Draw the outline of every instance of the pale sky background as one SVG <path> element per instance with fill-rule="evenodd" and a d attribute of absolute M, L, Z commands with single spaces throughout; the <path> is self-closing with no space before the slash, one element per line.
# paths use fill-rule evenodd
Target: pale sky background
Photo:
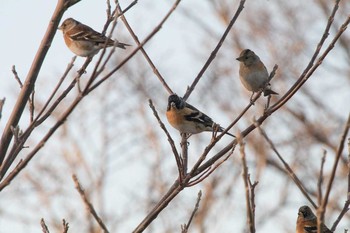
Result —
<path fill-rule="evenodd" d="M 55 7 L 56 1 L 40 0 L 0 0 L 0 31 L 2 35 L 0 46 L 0 98 L 6 97 L 6 100 L 0 125 L 1 132 L 15 102 L 15 98 L 19 91 L 18 85 L 14 79 L 11 70 L 12 65 L 15 65 L 20 78 L 24 81 L 27 73 L 47 27 L 48 22 Z M 183 93 L 184 82 L 190 84 L 192 80 L 197 74 L 205 60 L 193 60 L 191 55 L 186 52 L 202 42 L 201 36 L 206 36 L 202 30 L 193 29 L 193 23 L 179 16 L 179 12 L 175 12 L 161 30 L 148 45 L 151 49 L 147 50 L 160 71 L 167 79 L 170 86 L 176 88 L 175 92 Z M 136 6 L 127 13 L 127 18 L 141 40 L 146 36 L 167 12 L 173 1 L 158 1 L 157 6 L 150 0 L 139 0 Z M 74 55 L 66 47 L 63 40 L 62 33 L 58 30 L 41 70 L 37 81 L 42 84 L 53 85 L 52 79 L 60 76 Z M 101 0 L 83 0 L 67 11 L 62 19 L 72 17 L 98 31 L 102 30 L 105 20 L 105 4 L 101 4 Z M 343 85 L 339 85 L 339 95 L 332 94 L 326 97 L 330 104 L 341 95 L 342 102 L 335 101 L 334 111 L 343 117 L 344 105 L 350 98 L 350 91 L 341 89 Z M 202 0 L 183 0 L 180 6 L 186 8 L 193 4 L 194 14 L 208 10 L 208 5 Z M 18 226 L 0 219 L 0 233 L 15 232 L 25 232 L 26 226 Z M 117 38 L 121 41 L 134 43 L 121 22 L 117 26 Z M 217 19 L 206 15 L 201 19 L 209 25 L 218 25 L 214 31 L 219 37 L 224 29 Z M 286 218 L 280 221 L 284 223 L 290 221 L 294 228 L 296 217 L 296 210 L 291 208 L 280 215 Z M 184 191 L 180 197 L 188 197 L 187 202 L 191 207 L 199 187 L 195 187 Z M 144 215 L 141 213 L 127 226 L 118 232 L 127 232 L 134 228 Z M 116 195 L 121 202 L 113 205 L 120 205 L 127 206 L 130 200 L 126 194 L 116 194 L 111 190 L 110 195 Z M 257 232 L 276 232 L 274 224 L 268 224 Z M 128 182 L 140 182 L 138 176 L 128 177 L 128 181 L 121 182 L 126 188 Z M 265 193 L 258 197 L 268 202 L 273 201 L 269 197 L 270 193 Z M 1 196 L 6 194 L 0 194 L 0 217 L 3 206 L 8 204 Z M 40 232 L 39 218 L 46 216 L 41 212 L 36 220 L 37 224 L 35 231 Z M 142 172 L 144 164 L 135 164 L 133 170 Z M 159 108 L 163 108 L 166 103 L 166 100 L 155 100 Z M 75 68 L 79 67 L 86 59 L 77 57 Z M 262 49 L 257 46 L 263 60 L 268 60 L 270 55 L 261 53 Z M 70 232 L 78 232 L 78 227 L 72 222 Z M 62 213 L 56 213 L 57 220 L 65 218 L 63 210 Z M 271 3 L 273 0 L 260 0 L 258 4 Z M 246 213 L 235 213 L 235 217 L 240 218 Z M 294 194 L 297 200 L 302 200 L 300 193 Z M 31 213 L 25 212 L 20 218 L 24 219 Z M 236 70 L 238 66 L 234 61 L 235 56 L 231 58 Z M 309 85 L 317 85 L 317 81 L 311 80 Z M 260 186 L 272 181 L 266 180 L 261 182 Z M 220 121 L 226 123 L 227 119 L 223 116 Z M 123 8 L 127 5 L 126 1 L 121 1 Z M 156 229 L 158 224 L 154 223 L 152 230 Z M 342 66 L 342 61 L 333 61 Z M 20 182 L 18 176 L 13 182 Z M 128 52 L 120 52 L 122 57 Z M 323 29 L 324 24 L 320 23 L 319 27 Z M 269 71 L 273 64 L 268 63 Z M 211 114 L 216 110 L 208 109 Z M 346 221 L 342 221 L 343 226 L 347 225 Z M 315 37 L 315 41 L 319 39 L 319 34 Z M 231 46 L 228 41 L 224 46 Z M 246 8 L 251 1 L 247 0 Z M 33 199 L 33 206 L 37 204 Z M 306 204 L 301 201 L 297 204 Z M 170 132 L 175 133 L 172 128 Z M 162 49 L 157 50 L 161 45 Z M 242 224 L 243 220 L 237 223 Z M 171 58 L 167 55 L 171 53 Z M 116 179 L 121 179 L 119 175 Z M 270 190 L 272 194 L 275 190 Z M 78 196 L 76 201 L 80 201 Z M 282 228 L 278 228 L 280 233 Z M 272 178 L 274 174 L 270 174 Z"/>

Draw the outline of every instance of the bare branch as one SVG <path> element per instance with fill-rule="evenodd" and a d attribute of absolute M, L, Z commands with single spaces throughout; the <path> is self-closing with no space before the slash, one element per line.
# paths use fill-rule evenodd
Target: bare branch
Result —
<path fill-rule="evenodd" d="M 110 232 L 109 231 L 100 217 L 99 217 L 90 201 L 88 199 L 76 175 L 73 175 L 72 178 L 75 184 L 75 187 L 79 193 L 86 207 L 91 214 L 95 219 L 99 225 L 104 231 L 106 233 Z"/>
<path fill-rule="evenodd" d="M 40 222 L 42 229 L 43 233 L 49 233 L 49 230 L 43 218 L 42 218 Z"/>
<path fill-rule="evenodd" d="M 296 175 L 288 164 L 283 158 L 276 148 L 273 142 L 272 141 L 261 127 L 257 124 L 259 131 L 266 141 L 267 141 L 271 148 L 275 153 L 284 166 L 287 173 L 291 178 L 303 194 L 316 209 L 318 207 L 309 195 L 304 187 L 304 186 L 300 180 Z"/>
<path fill-rule="evenodd" d="M 67 223 L 65 219 L 63 219 L 62 222 L 63 226 L 63 230 L 62 233 L 68 233 L 69 226 L 68 221 Z"/>
<path fill-rule="evenodd" d="M 249 227 L 249 232 L 251 233 L 255 233 L 255 228 L 254 217 L 251 204 L 250 190 L 249 187 L 249 178 L 248 168 L 246 162 L 245 148 L 245 144 L 243 142 L 241 135 L 238 135 L 238 142 L 240 146 L 240 151 L 242 163 L 242 176 L 244 183 L 246 200 L 247 220 L 247 224 Z"/>
<path fill-rule="evenodd" d="M 166 82 L 162 75 L 161 75 L 159 71 L 156 67 L 151 59 L 148 55 L 143 47 L 139 48 L 152 69 L 154 73 L 162 84 L 169 94 L 173 94 L 173 92 Z M 122 11 L 120 6 L 118 6 L 118 13 L 121 14 L 121 19 L 127 28 L 129 32 L 139 47 L 141 44 L 138 38 L 132 29 L 127 20 L 125 16 L 123 15 L 124 11 Z M 176 9 L 181 0 L 177 0 L 174 4 L 169 13 L 168 18 L 172 12 Z M 136 3 L 138 1 L 134 1 L 136 5 Z M 126 11 L 127 7 L 125 10 Z"/>
<path fill-rule="evenodd" d="M 182 226 L 181 225 L 182 231 L 180 232 L 184 233 L 187 233 L 191 223 L 193 219 L 195 214 L 198 210 L 200 201 L 201 201 L 202 192 L 201 189 L 198 193 L 197 200 L 195 206 L 189 219 L 187 223 Z"/>
<path fill-rule="evenodd" d="M 328 204 L 328 199 L 330 194 L 337 169 L 338 163 L 344 149 L 346 137 L 347 137 L 350 127 L 350 113 L 349 113 L 347 121 L 345 125 L 343 133 L 341 136 L 340 142 L 338 147 L 335 159 L 330 177 L 329 181 L 328 182 L 327 187 L 323 201 L 322 200 L 321 210 L 326 210 L 327 202 Z M 324 217 L 325 212 L 321 212 L 320 218 L 321 220 L 325 218 Z"/>
<path fill-rule="evenodd" d="M 231 29 L 242 11 L 244 7 L 245 1 L 246 0 L 241 0 L 239 6 L 230 22 L 222 36 L 217 45 L 202 68 L 197 76 L 194 80 L 192 84 L 187 90 L 183 98 L 186 101 L 203 75 L 211 63 L 215 58 L 218 52 L 226 38 Z"/>
<path fill-rule="evenodd" d="M 12 68 L 12 72 L 14 75 L 15 80 L 19 83 L 20 88 L 24 87 L 23 86 L 23 84 L 19 77 L 15 67 L 15 65 L 13 65 Z"/>
<path fill-rule="evenodd" d="M 0 100 L 0 121 L 2 117 L 2 110 L 5 103 L 6 98 L 5 100 L 5 98 L 1 99 Z"/>
<path fill-rule="evenodd" d="M 17 126 L 30 95 L 32 93 L 37 78 L 44 60 L 49 49 L 52 41 L 55 35 L 57 30 L 58 24 L 64 13 L 67 8 L 78 2 L 78 0 L 72 1 L 62 0 L 58 0 L 55 10 L 53 14 L 46 32 L 43 38 L 39 49 L 38 50 L 31 67 L 28 73 L 25 81 L 18 98 L 16 104 L 6 125 L 1 138 L 0 149 L 0 166 L 4 159 L 6 154 L 13 135 L 12 134 L 10 128 Z"/>
<path fill-rule="evenodd" d="M 169 133 L 166 128 L 164 124 L 161 120 L 155 108 L 151 99 L 149 99 L 149 105 L 153 112 L 153 113 L 157 120 L 161 128 L 165 133 L 167 137 L 169 143 L 173 152 L 177 166 L 179 174 L 180 180 L 182 180 L 182 176 L 183 172 L 182 169 L 183 167 L 182 162 L 180 156 L 177 151 L 174 141 Z"/>
<path fill-rule="evenodd" d="M 318 182 L 318 196 L 317 194 L 318 200 L 318 206 L 320 206 L 322 202 L 323 195 L 322 194 L 323 175 L 323 173 L 324 165 L 327 153 L 327 152 L 325 149 L 321 160 L 320 172 Z"/>

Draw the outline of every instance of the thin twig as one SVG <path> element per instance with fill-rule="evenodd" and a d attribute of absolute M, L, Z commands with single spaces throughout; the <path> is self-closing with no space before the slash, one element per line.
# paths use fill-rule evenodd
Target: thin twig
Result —
<path fill-rule="evenodd" d="M 317 194 L 318 200 L 318 206 L 320 206 L 322 201 L 323 196 L 322 191 L 323 177 L 323 173 L 325 161 L 327 153 L 327 152 L 325 149 L 323 152 L 323 157 L 322 155 L 320 170 L 318 182 L 318 196 Z"/>
<path fill-rule="evenodd" d="M 268 136 L 265 131 L 261 128 L 259 124 L 256 124 L 256 127 L 257 125 L 259 131 L 266 141 L 267 141 L 271 148 L 275 153 L 284 166 L 287 173 L 291 178 L 303 194 L 316 209 L 318 207 L 309 195 L 304 187 L 304 186 L 300 180 L 296 175 L 288 164 L 283 158 L 282 156 L 277 149 L 272 141 Z"/>
<path fill-rule="evenodd" d="M 152 69 L 154 73 L 162 84 L 169 94 L 173 94 L 173 92 L 159 71 L 156 67 L 151 59 L 148 55 L 143 47 L 141 47 L 140 50 L 145 58 Z M 136 43 L 140 46 L 141 43 L 129 24 L 125 16 L 123 15 L 121 15 L 121 19 L 125 25 L 131 35 Z M 176 9 L 181 0 L 177 0 L 174 4 L 172 8 L 173 12 Z M 122 13 L 122 12 L 120 5 L 117 9 L 120 14 Z"/>
<path fill-rule="evenodd" d="M 181 155 L 183 164 L 182 173 L 183 171 L 182 177 L 185 177 L 187 175 L 188 163 L 188 140 L 187 142 L 188 135 L 185 133 L 181 133 L 181 141 L 180 146 L 181 144 L 182 151 Z"/>
<path fill-rule="evenodd" d="M 75 0 L 75 1 L 58 0 L 55 10 L 50 21 L 50 23 L 42 40 L 39 48 L 37 52 L 22 88 L 21 89 L 19 96 L 3 132 L 0 142 L 0 166 L 4 159 L 6 154 L 13 135 L 12 135 L 10 130 L 11 126 L 15 126 L 18 124 L 30 95 L 33 91 L 36 80 L 38 76 L 47 53 L 50 47 L 52 41 L 57 31 L 58 24 L 64 13 L 67 8 L 79 1 Z"/>
<path fill-rule="evenodd" d="M 67 223 L 65 219 L 63 219 L 62 222 L 63 226 L 63 230 L 62 233 L 68 233 L 69 226 L 68 221 Z"/>
<path fill-rule="evenodd" d="M 344 206 L 341 212 L 334 223 L 331 229 L 334 233 L 335 231 L 337 226 L 341 220 L 350 209 L 349 206 L 350 208 L 350 137 L 348 140 L 348 153 L 347 160 L 348 172 L 347 176 L 348 180 L 347 194 L 346 192 L 347 199 L 344 204 Z"/>
<path fill-rule="evenodd" d="M 106 233 L 110 232 L 109 231 L 100 217 L 99 217 L 90 201 L 88 199 L 76 175 L 73 175 L 72 178 L 75 184 L 75 187 L 79 193 L 86 207 L 91 214 L 95 219 L 99 225 L 104 231 Z"/>
<path fill-rule="evenodd" d="M 333 24 L 334 16 L 338 8 L 338 5 L 340 0 L 336 0 L 333 10 L 330 17 L 328 21 L 324 32 L 309 63 L 303 72 L 295 83 L 286 93 L 279 101 L 269 108 L 269 111 L 275 111 L 286 103 L 303 85 L 311 76 L 314 72 L 321 64 L 326 56 L 331 51 L 341 35 L 346 30 L 347 26 L 350 22 L 350 16 L 347 18 L 327 48 L 319 58 L 315 65 L 314 63 L 325 41 L 329 34 L 330 26 Z"/>
<path fill-rule="evenodd" d="M 247 220 L 247 224 L 249 228 L 249 232 L 251 233 L 255 233 L 255 229 L 254 220 L 253 214 L 250 201 L 251 201 L 250 195 L 249 182 L 248 184 L 249 176 L 248 169 L 246 161 L 245 146 L 245 145 L 240 134 L 239 134 L 237 139 L 240 146 L 240 152 L 242 163 L 242 176 L 244 183 L 246 200 Z"/>
<path fill-rule="evenodd" d="M 193 219 L 195 214 L 198 210 L 200 201 L 201 201 L 202 192 L 201 190 L 198 192 L 197 199 L 195 206 L 189 219 L 187 223 L 180 227 L 182 228 L 181 232 L 183 233 L 187 233 L 191 223 Z"/>
<path fill-rule="evenodd" d="M 35 90 L 34 88 L 30 96 L 29 101 L 30 118 L 30 122 L 32 123 L 34 119 L 35 105 Z"/>
<path fill-rule="evenodd" d="M 2 117 L 2 110 L 5 103 L 6 98 L 2 98 L 4 99 L 0 99 L 0 121 Z"/>
<path fill-rule="evenodd" d="M 241 0 L 239 6 L 230 22 L 219 41 L 215 48 L 211 53 L 209 57 L 189 88 L 187 90 L 183 98 L 186 101 L 205 72 L 209 66 L 215 58 L 218 52 L 221 47 L 227 36 L 243 9 L 244 8 L 245 0 Z"/>
<path fill-rule="evenodd" d="M 40 223 L 40 224 L 42 228 L 42 232 L 45 233 L 49 233 L 49 230 L 46 224 L 44 219 L 42 217 Z"/>
<path fill-rule="evenodd" d="M 342 134 L 340 140 L 334 162 L 330 177 L 328 182 L 327 187 L 323 201 L 322 200 L 321 210 L 323 210 L 325 211 L 321 213 L 320 218 L 320 219 L 324 219 L 324 216 L 330 193 L 332 189 L 333 182 L 335 177 L 335 174 L 337 170 L 338 163 L 344 149 L 346 138 L 348 134 L 350 127 L 350 112 Z"/>
<path fill-rule="evenodd" d="M 255 188 L 258 184 L 258 182 L 256 181 L 253 183 L 251 182 L 250 175 L 248 175 L 248 179 L 250 192 L 250 206 L 252 214 L 252 227 L 254 230 L 255 232 L 255 210 L 256 206 L 255 201 Z"/>
<path fill-rule="evenodd" d="M 192 176 L 192 178 L 191 181 L 187 183 L 187 187 L 193 186 L 201 182 L 208 177 L 221 165 L 233 154 L 234 150 L 234 148 L 233 148 L 224 159 L 216 163 L 214 167 L 208 167 L 207 170 L 202 171 L 201 173 L 197 174 L 194 180 Z"/>
<path fill-rule="evenodd" d="M 24 87 L 23 86 L 23 84 L 19 77 L 19 76 L 16 70 L 15 65 L 13 65 L 12 68 L 12 72 L 14 75 L 15 80 L 19 83 L 20 88 Z"/>
<path fill-rule="evenodd" d="M 161 29 L 163 25 L 176 8 L 175 5 L 169 10 L 169 11 L 159 24 L 155 27 L 149 35 L 135 48 L 122 62 L 114 68 L 97 82 L 88 89 L 85 93 L 86 94 L 90 93 L 92 91 L 108 79 L 118 70 L 136 54 L 152 37 Z M 176 0 L 178 1 L 180 0 Z"/>
<path fill-rule="evenodd" d="M 167 138 L 172 150 L 177 166 L 179 174 L 180 180 L 182 180 L 183 176 L 182 177 L 183 172 L 182 169 L 183 167 L 181 159 L 179 154 L 177 151 L 174 141 L 169 133 L 166 128 L 164 124 L 161 120 L 153 104 L 153 102 L 150 98 L 149 100 L 149 105 L 153 112 L 153 113 L 157 120 L 161 128 L 164 132 L 166 134 Z"/>

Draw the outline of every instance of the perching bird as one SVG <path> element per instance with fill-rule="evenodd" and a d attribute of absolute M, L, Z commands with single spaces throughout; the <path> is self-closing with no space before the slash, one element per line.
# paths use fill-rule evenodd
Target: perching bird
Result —
<path fill-rule="evenodd" d="M 182 133 L 191 134 L 195 134 L 200 133 L 204 131 L 211 131 L 218 130 L 216 131 L 221 132 L 225 129 L 217 125 L 217 129 L 214 129 L 216 125 L 211 118 L 183 100 L 183 99 L 175 94 L 169 95 L 166 114 L 168 121 L 174 128 L 178 130 Z M 225 133 L 231 136 L 235 138 L 235 136 L 227 132 Z"/>
<path fill-rule="evenodd" d="M 248 49 L 244 49 L 240 54 L 238 58 L 236 58 L 240 63 L 239 73 L 241 81 L 245 88 L 252 92 L 251 100 L 254 94 L 260 90 L 264 90 L 264 96 L 274 94 L 278 95 L 278 93 L 272 90 L 268 82 L 269 76 L 268 72 L 265 66 L 258 56 L 252 51 Z"/>
<path fill-rule="evenodd" d="M 296 233 L 317 233 L 317 218 L 312 211 L 308 206 L 303 206 L 299 208 L 297 221 L 296 228 Z M 323 223 L 321 232 L 324 233 L 332 233 Z"/>
<path fill-rule="evenodd" d="M 72 18 L 67 18 L 58 29 L 62 30 L 65 42 L 68 48 L 74 53 L 79 56 L 86 57 L 91 57 L 99 52 L 99 50 L 105 47 L 114 46 L 124 49 L 129 45 L 124 43 L 118 42 L 113 41 L 115 40 L 110 39 L 98 32 L 97 32 L 88 26 L 81 23 L 77 21 Z"/>

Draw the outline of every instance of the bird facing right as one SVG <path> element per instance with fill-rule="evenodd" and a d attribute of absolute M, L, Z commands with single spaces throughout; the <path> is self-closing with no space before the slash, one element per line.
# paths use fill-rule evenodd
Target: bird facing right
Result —
<path fill-rule="evenodd" d="M 308 206 L 302 206 L 299 208 L 297 221 L 296 228 L 296 233 L 317 233 L 317 218 L 312 211 Z M 322 226 L 321 232 L 324 233 L 332 233 L 323 223 Z"/>
<path fill-rule="evenodd" d="M 265 66 L 258 56 L 252 51 L 248 49 L 244 49 L 240 54 L 238 58 L 236 58 L 240 63 L 239 73 L 241 82 L 246 89 L 253 92 L 251 98 L 251 100 L 254 94 L 260 90 L 264 90 L 264 96 L 273 94 L 278 95 L 278 93 L 272 90 L 271 90 L 269 82 L 269 75 L 267 70 Z"/>

